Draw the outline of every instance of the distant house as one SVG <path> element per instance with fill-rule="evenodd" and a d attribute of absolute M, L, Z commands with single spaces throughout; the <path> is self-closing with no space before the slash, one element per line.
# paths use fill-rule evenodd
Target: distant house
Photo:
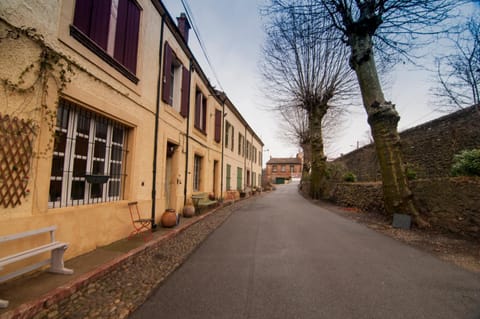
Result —
<path fill-rule="evenodd" d="M 303 161 L 302 154 L 298 153 L 296 157 L 290 158 L 271 158 L 266 164 L 266 178 L 268 182 L 275 184 L 282 184 L 290 182 L 292 179 L 301 178 Z"/>

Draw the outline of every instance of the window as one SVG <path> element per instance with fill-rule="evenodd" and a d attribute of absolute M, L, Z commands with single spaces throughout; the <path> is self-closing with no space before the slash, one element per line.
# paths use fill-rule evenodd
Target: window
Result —
<path fill-rule="evenodd" d="M 286 170 L 286 169 L 285 165 L 282 165 L 281 168 L 281 172 L 285 172 Z"/>
<path fill-rule="evenodd" d="M 263 165 L 262 152 L 263 151 L 259 151 L 258 154 L 259 164 L 262 166 Z"/>
<path fill-rule="evenodd" d="M 193 185 L 193 190 L 198 192 L 199 190 L 200 192 L 200 184 L 201 180 L 200 176 L 201 176 L 202 157 L 197 155 L 195 155 L 194 158 L 194 166 Z"/>
<path fill-rule="evenodd" d="M 273 165 L 272 168 L 272 172 L 277 172 L 277 165 Z"/>
<path fill-rule="evenodd" d="M 256 173 L 254 172 L 252 172 L 252 186 L 255 187 L 256 187 Z"/>
<path fill-rule="evenodd" d="M 76 0 L 73 25 L 70 29 L 71 35 L 104 60 L 135 83 L 139 80 L 135 77 L 137 64 L 137 55 L 139 35 L 140 15 L 141 9 L 135 0 Z"/>
<path fill-rule="evenodd" d="M 168 42 L 165 42 L 164 49 L 163 83 L 162 90 L 162 100 L 172 107 L 184 117 L 187 117 L 188 113 L 189 93 L 190 77 L 190 73 L 188 69 L 184 67 L 176 57 Z"/>
<path fill-rule="evenodd" d="M 194 126 L 205 134 L 206 134 L 206 130 L 207 104 L 207 100 L 206 98 L 201 91 L 197 89 L 196 93 L 195 110 L 195 119 Z"/>
<path fill-rule="evenodd" d="M 248 140 L 246 143 L 246 158 L 249 159 L 250 159 L 250 143 Z"/>
<path fill-rule="evenodd" d="M 231 190 L 231 165 L 227 164 L 226 167 L 226 189 L 227 191 Z"/>
<path fill-rule="evenodd" d="M 255 146 L 254 148 L 252 144 L 252 160 L 255 164 L 257 161 L 257 150 Z"/>
<path fill-rule="evenodd" d="M 295 169 L 294 165 L 290 165 L 290 173 L 294 173 Z"/>
<path fill-rule="evenodd" d="M 237 190 L 241 191 L 242 189 L 243 191 L 243 181 L 242 172 L 242 168 L 238 167 L 237 168 Z"/>
<path fill-rule="evenodd" d="M 222 120 L 223 116 L 222 115 L 222 111 L 215 109 L 215 126 L 214 139 L 217 143 L 221 142 L 221 138 Z"/>
<path fill-rule="evenodd" d="M 83 109 L 76 105 L 65 100 L 60 100 L 55 131 L 55 140 L 51 172 L 49 195 L 49 208 L 122 200 L 122 184 L 124 175 L 127 129 L 119 123 Z M 95 181 L 95 178 L 105 178 L 104 181 Z"/>

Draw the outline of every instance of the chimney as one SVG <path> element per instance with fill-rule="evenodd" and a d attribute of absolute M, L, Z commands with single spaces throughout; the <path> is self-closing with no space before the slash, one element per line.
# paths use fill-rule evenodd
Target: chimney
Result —
<path fill-rule="evenodd" d="M 189 23 L 185 13 L 181 13 L 179 18 L 178 16 L 177 18 L 178 28 L 180 32 L 186 43 L 188 43 L 188 40 L 189 30 L 191 27 Z"/>

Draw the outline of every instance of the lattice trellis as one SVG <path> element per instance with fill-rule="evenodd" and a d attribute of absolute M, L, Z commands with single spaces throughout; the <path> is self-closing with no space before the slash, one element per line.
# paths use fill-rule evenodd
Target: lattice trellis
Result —
<path fill-rule="evenodd" d="M 33 149 L 34 130 L 31 124 L 27 121 L 6 115 L 0 114 L 0 204 L 6 208 L 10 206 L 14 207 L 21 204 L 21 201 L 27 193 L 27 188 Z"/>

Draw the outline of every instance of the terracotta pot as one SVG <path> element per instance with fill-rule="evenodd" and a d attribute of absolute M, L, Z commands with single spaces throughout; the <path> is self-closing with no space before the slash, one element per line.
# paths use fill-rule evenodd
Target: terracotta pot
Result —
<path fill-rule="evenodd" d="M 209 200 L 215 200 L 215 195 L 212 191 L 210 194 L 209 192 L 208 198 L 209 196 Z"/>
<path fill-rule="evenodd" d="M 178 224 L 178 220 L 177 215 L 174 209 L 167 209 L 163 214 L 161 218 L 161 223 L 163 227 L 173 227 L 177 225 Z"/>
<path fill-rule="evenodd" d="M 194 216 L 195 214 L 195 207 L 192 205 L 185 205 L 183 209 L 183 217 L 188 218 L 190 218 Z"/>

